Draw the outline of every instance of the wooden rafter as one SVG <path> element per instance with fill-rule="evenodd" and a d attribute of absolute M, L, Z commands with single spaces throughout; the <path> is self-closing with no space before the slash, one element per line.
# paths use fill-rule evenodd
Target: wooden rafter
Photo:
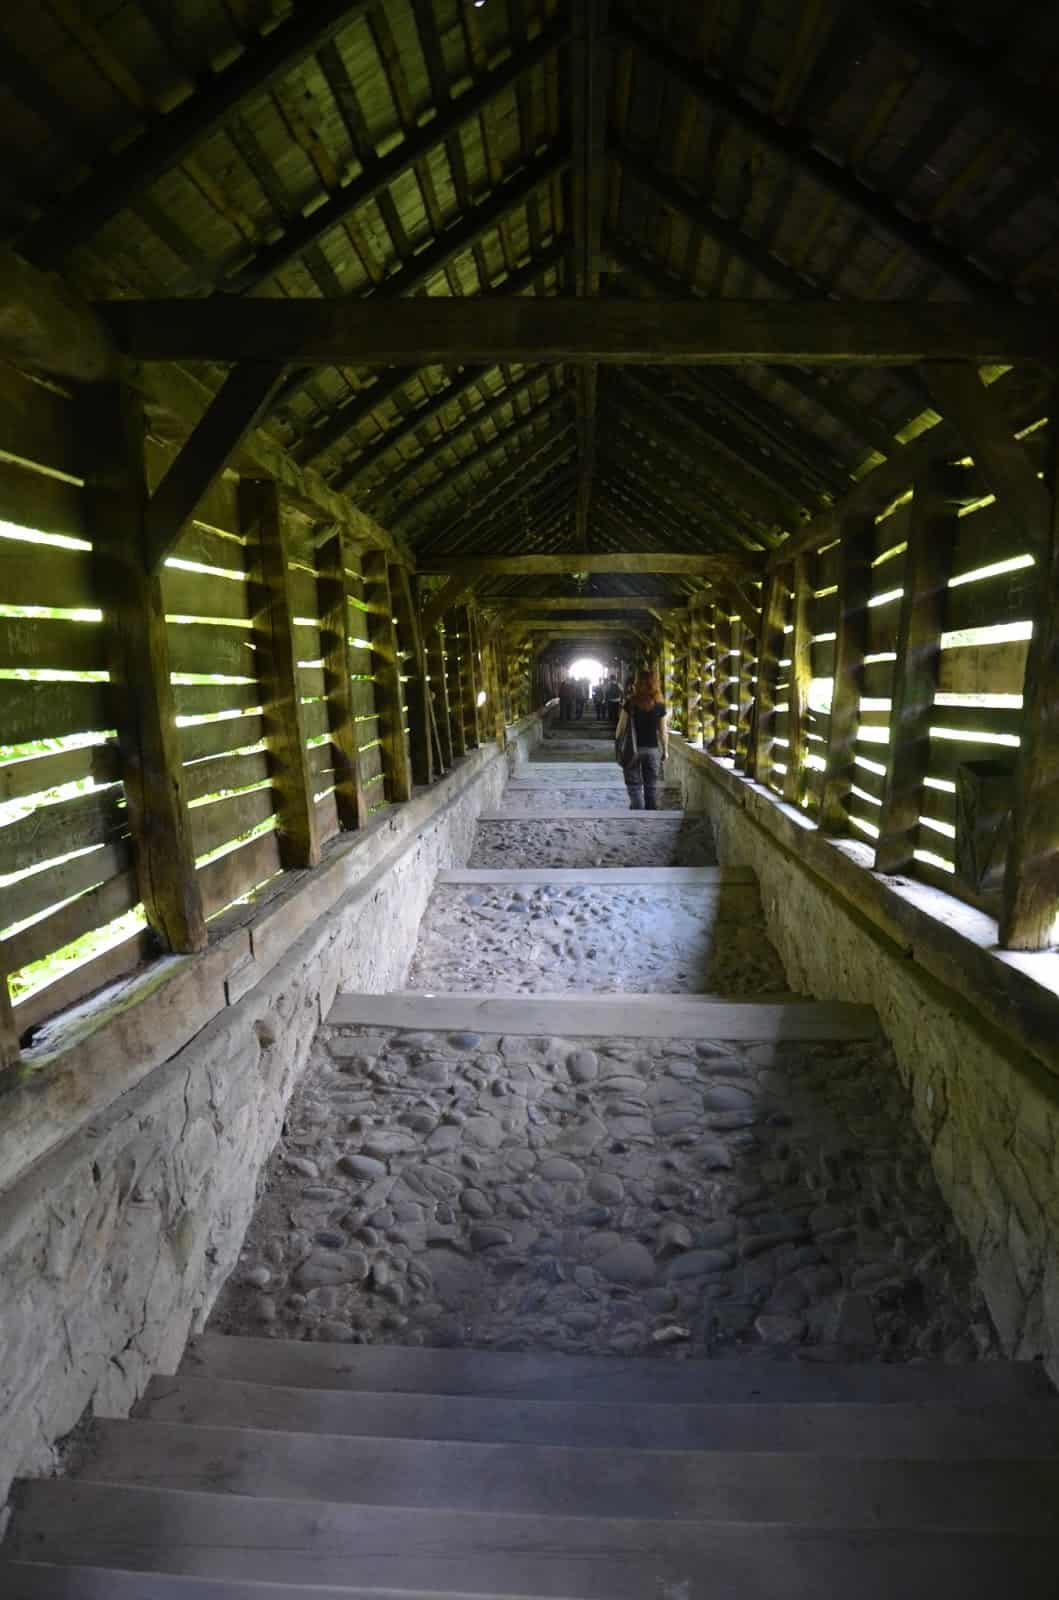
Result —
<path fill-rule="evenodd" d="M 521 498 L 529 487 L 556 470 L 574 452 L 575 443 L 568 420 L 533 444 L 521 457 L 491 479 L 484 492 L 476 497 L 474 515 L 457 518 L 435 531 L 428 531 L 416 544 L 417 551 L 433 549 L 440 543 L 464 544 L 481 532 L 490 533 L 504 504 Z"/>
<path fill-rule="evenodd" d="M 264 361 L 304 367 L 350 360 L 366 365 L 419 362 L 598 362 L 628 364 L 736 365 L 765 362 L 837 366 L 901 366 L 936 361 L 969 360 L 980 364 L 1056 360 L 1054 337 L 1030 308 L 956 303 L 691 300 L 680 302 L 509 298 L 482 302 L 431 296 L 396 304 L 381 299 L 153 300 L 103 302 L 98 309 L 129 356 L 142 360 Z"/>
<path fill-rule="evenodd" d="M 701 553 L 651 552 L 626 552 L 576 552 L 577 571 L 588 573 L 646 573 L 664 575 L 711 576 L 740 569 L 740 562 L 732 557 Z M 465 575 L 540 576 L 568 575 L 571 569 L 572 554 L 568 551 L 554 554 L 525 554 L 506 557 L 426 555 L 418 563 L 420 572 Z"/>

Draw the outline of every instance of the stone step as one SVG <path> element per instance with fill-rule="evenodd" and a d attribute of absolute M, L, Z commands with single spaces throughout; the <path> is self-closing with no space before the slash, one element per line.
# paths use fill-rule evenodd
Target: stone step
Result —
<path fill-rule="evenodd" d="M 657 888 L 674 887 L 698 887 L 707 892 L 733 889 L 757 891 L 756 874 L 748 867 L 615 867 L 573 869 L 547 868 L 511 869 L 465 868 L 439 871 L 435 882 L 444 885 L 586 885 L 607 888 L 619 888 L 632 885 L 649 885 Z"/>
<path fill-rule="evenodd" d="M 438 1394 L 321 1390 L 181 1374 L 152 1380 L 136 1414 L 159 1421 L 230 1427 L 246 1426 L 305 1434 L 347 1434 L 394 1438 L 563 1445 L 585 1448 L 654 1451 L 794 1452 L 819 1456 L 924 1459 L 973 1456 L 981 1460 L 1059 1458 L 1059 1395 L 1000 1406 L 894 1402 L 885 1406 L 836 1401 L 815 1404 L 795 1402 L 714 1405 L 565 1402 Z"/>
<path fill-rule="evenodd" d="M 367 1588 L 488 1596 L 582 1596 L 586 1600 L 639 1600 L 659 1596 L 696 1600 L 808 1600 L 855 1593 L 858 1600 L 939 1600 L 939 1596 L 986 1600 L 1009 1594 L 1024 1600 L 1054 1600 L 1059 1537 L 883 1528 L 820 1529 L 796 1526 L 567 1516 L 562 1518 L 351 1505 L 53 1480 L 24 1485 L 10 1543 L 13 1558 L 300 1585 L 303 1594 L 354 1579 Z"/>
<path fill-rule="evenodd" d="M 325 1435 L 148 1421 L 99 1421 L 95 1449 L 79 1471 L 77 1480 L 273 1499 L 554 1517 L 794 1524 L 811 1528 L 884 1527 L 1044 1533 L 1054 1529 L 1059 1486 L 1059 1458 L 1027 1461 L 861 1459 L 766 1452 L 622 1450 L 547 1445 Z"/>
<path fill-rule="evenodd" d="M 681 823 L 688 814 L 679 809 L 633 811 L 627 807 L 616 807 L 611 811 L 598 809 L 561 807 L 555 809 L 518 807 L 508 810 L 498 809 L 481 813 L 478 819 L 481 823 L 498 822 L 523 822 L 530 824 L 552 820 L 589 820 L 622 824 L 630 821 L 637 826 L 647 823 Z"/>
<path fill-rule="evenodd" d="M 726 1001 L 698 994 L 662 995 L 632 994 L 592 995 L 567 994 L 519 996 L 399 991 L 388 994 L 339 993 L 326 1020 L 331 1025 L 567 1037 L 594 1036 L 758 1042 L 867 1039 L 879 1037 L 879 1027 L 874 1011 L 862 1006 L 785 997 L 777 1003 Z"/>
<path fill-rule="evenodd" d="M 959 1366 L 936 1363 L 896 1364 L 784 1362 L 750 1358 L 735 1360 L 687 1360 L 561 1355 L 373 1345 L 334 1345 L 205 1334 L 190 1342 L 181 1374 L 317 1389 L 458 1395 L 557 1402 L 638 1404 L 749 1405 L 856 1403 L 864 1405 L 909 1404 L 964 1406 L 1055 1404 L 1055 1394 L 1040 1365 L 1028 1362 L 983 1362 Z"/>
<path fill-rule="evenodd" d="M 227 1580 L 169 1574 L 122 1571 L 113 1568 L 0 1562 L 0 1595 L 5 1600 L 303 1600 L 307 1591 L 303 1582 L 276 1584 L 266 1580 Z M 325 1600 L 439 1600 L 437 1590 L 404 1590 L 398 1597 L 390 1590 L 328 1586 L 326 1590 L 313 1588 Z M 480 1594 L 473 1596 L 446 1592 L 442 1600 L 490 1600 Z M 519 1600 L 519 1596 L 496 1596 L 494 1591 L 493 1600 Z"/>

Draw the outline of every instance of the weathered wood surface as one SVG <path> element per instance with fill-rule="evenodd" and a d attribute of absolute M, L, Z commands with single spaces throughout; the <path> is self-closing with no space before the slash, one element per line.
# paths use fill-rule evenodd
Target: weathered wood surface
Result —
<path fill-rule="evenodd" d="M 144 361 L 250 361 L 305 366 L 350 362 L 366 365 L 398 365 L 581 362 L 713 364 L 894 365 L 965 360 L 981 364 L 1056 360 L 1057 347 L 1033 309 L 1009 304 L 750 300 L 597 300 L 587 304 L 571 298 L 497 298 L 486 301 L 430 296 L 400 301 L 333 299 L 206 299 L 105 301 L 96 309 L 124 353 Z"/>
<path fill-rule="evenodd" d="M 450 769 L 453 765 L 454 755 L 447 672 L 442 637 L 439 628 L 435 627 L 426 632 L 427 665 L 433 702 L 434 716 L 440 750 L 440 764 L 443 771 Z"/>
<path fill-rule="evenodd" d="M 467 598 L 475 589 L 479 580 L 477 576 L 464 576 L 458 575 L 449 578 L 437 593 L 431 598 L 423 609 L 421 619 L 421 627 L 424 635 L 429 633 L 438 623 L 449 609 Z"/>
<path fill-rule="evenodd" d="M 274 830 L 264 833 L 200 867 L 198 876 L 207 917 L 212 916 L 282 870 L 278 836 Z"/>
<path fill-rule="evenodd" d="M 1001 944 L 1008 949 L 1039 950 L 1059 942 L 1056 923 L 1059 916 L 1059 422 L 1053 409 L 1051 421 L 1051 512 L 1049 520 L 1050 550 L 1037 575 L 1037 597 L 1033 635 L 1027 659 L 1011 840 L 1008 853 L 1000 922 Z"/>
<path fill-rule="evenodd" d="M 921 797 L 930 762 L 930 728 L 937 685 L 941 634 L 945 626 L 946 591 L 956 526 L 952 508 L 933 473 L 924 473 L 916 484 L 905 566 L 893 684 L 887 776 L 876 844 L 875 867 L 881 873 L 901 873 L 911 868 L 916 843 Z"/>
<path fill-rule="evenodd" d="M 59 950 L 83 935 L 125 914 L 138 903 L 138 890 L 135 872 L 131 869 L 110 878 L 0 943 L 0 968 L 14 972 Z"/>
<path fill-rule="evenodd" d="M 0 962 L 0 1084 L 4 1074 L 17 1068 L 20 1060 L 20 1050 L 18 1032 L 14 1018 L 6 972 L 3 966 Z"/>
<path fill-rule="evenodd" d="M 118 781 L 121 775 L 120 756 L 115 742 L 107 742 L 33 757 L 0 765 L 0 803 L 35 795 L 64 784 L 91 777 L 96 784 Z"/>
<path fill-rule="evenodd" d="M 375 670 L 376 707 L 380 722 L 388 798 L 392 803 L 408 800 L 412 793 L 412 773 L 407 739 L 404 732 L 404 705 L 401 682 L 399 646 L 394 621 L 387 560 L 384 552 L 372 550 L 364 553 L 362 563 L 368 630 Z"/>
<path fill-rule="evenodd" d="M 593 552 L 577 554 L 576 570 L 590 574 L 625 573 L 629 574 L 648 573 L 663 575 L 713 576 L 744 565 L 743 558 L 699 552 Z M 424 554 L 417 562 L 419 573 L 448 573 L 454 576 L 493 576 L 508 577 L 569 575 L 571 568 L 571 553 L 467 557 Z"/>
<path fill-rule="evenodd" d="M 517 597 L 494 602 L 485 597 L 483 604 L 503 603 L 503 614 L 508 617 L 527 615 L 576 612 L 590 613 L 636 613 L 671 609 L 682 605 L 681 597 L 657 593 L 607 597 L 595 596 L 542 596 L 534 598 Z"/>
<path fill-rule="evenodd" d="M 867 604 L 871 590 L 871 565 L 876 527 L 870 516 L 845 520 L 838 558 L 838 622 L 834 656 L 833 687 L 819 820 L 821 828 L 830 832 L 843 832 L 848 823 L 847 801 L 854 774 L 854 759 L 867 644 Z"/>
<path fill-rule="evenodd" d="M 463 714 L 460 657 L 463 643 L 457 636 L 458 622 L 455 612 L 449 612 L 444 619 L 444 652 L 447 689 L 446 696 L 449 711 L 451 740 L 454 757 L 463 756 L 467 750 L 466 728 Z"/>
<path fill-rule="evenodd" d="M 361 780 L 350 640 L 354 626 L 350 602 L 351 594 L 361 598 L 360 558 L 343 529 L 337 529 L 317 554 L 318 577 L 317 582 L 321 645 L 324 663 L 324 688 L 327 700 L 335 776 L 335 801 L 340 827 L 351 830 L 364 827 L 368 819 L 368 805 Z"/>
<path fill-rule="evenodd" d="M 812 673 L 811 650 L 809 557 L 803 555 L 795 558 L 791 585 L 793 592 L 791 615 L 793 631 L 786 635 L 786 654 L 789 658 L 787 701 L 788 705 L 787 736 L 789 741 L 783 785 L 783 798 L 793 804 L 800 804 L 803 798 L 807 747 L 806 734 L 809 716 L 809 692 Z"/>
<path fill-rule="evenodd" d="M 421 785 L 433 782 L 435 776 L 431 732 L 431 711 L 426 659 L 419 619 L 412 597 L 407 570 L 392 563 L 388 571 L 399 643 L 405 656 L 405 683 L 403 687 L 409 731 L 409 747 L 413 781 Z"/>
<path fill-rule="evenodd" d="M 60 278 L 41 273 L 9 249 L 0 251 L 0 359 L 11 364 L 90 383 L 115 378 L 119 364 L 118 353 L 103 323 L 89 307 L 68 291 Z"/>
<path fill-rule="evenodd" d="M 271 480 L 243 479 L 239 492 L 241 530 L 247 538 L 252 567 L 251 600 L 254 611 L 254 636 L 259 665 L 265 739 L 271 760 L 281 857 L 286 868 L 314 866 L 321 856 L 306 748 L 306 719 L 298 679 L 297 654 L 294 643 L 287 546 L 277 487 Z"/>
<path fill-rule="evenodd" d="M 262 788 L 194 806 L 191 811 L 192 825 L 197 856 L 203 856 L 241 837 L 272 816 L 276 810 L 279 791 L 270 785 Z M 283 854 L 283 841 L 281 836 L 280 845 Z"/>
<path fill-rule="evenodd" d="M 94 388 L 81 403 L 80 420 L 86 455 L 86 506 L 95 544 L 98 597 L 111 650 L 111 712 L 116 726 L 139 889 L 149 925 L 166 949 L 183 954 L 204 948 L 208 938 L 196 875 L 193 839 L 184 787 L 161 583 L 147 573 L 145 561 L 145 520 L 148 500 L 144 448 L 145 426 L 142 403 L 124 384 Z"/>

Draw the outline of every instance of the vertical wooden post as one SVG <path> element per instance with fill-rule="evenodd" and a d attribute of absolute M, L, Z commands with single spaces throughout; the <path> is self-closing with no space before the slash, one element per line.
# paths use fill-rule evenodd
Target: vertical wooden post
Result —
<path fill-rule="evenodd" d="M 819 821 L 822 831 L 842 834 L 848 827 L 848 799 L 854 779 L 854 760 L 868 638 L 868 603 L 871 593 L 871 563 L 874 555 L 875 523 L 871 516 L 846 519 L 842 524 L 837 585 L 838 618 L 828 742 Z"/>
<path fill-rule="evenodd" d="M 325 686 L 335 773 L 335 797 L 340 826 L 348 831 L 364 827 L 370 814 L 360 772 L 356 714 L 358 699 L 354 692 L 350 640 L 354 622 L 349 605 L 351 584 L 359 581 L 359 557 L 343 528 L 338 528 L 317 553 L 318 597 Z"/>
<path fill-rule="evenodd" d="M 388 799 L 394 803 L 407 801 L 412 795 L 412 771 L 405 729 L 405 711 L 401 682 L 399 646 L 393 618 L 393 608 L 386 554 L 380 550 L 368 550 L 362 556 L 365 602 L 367 606 L 368 634 L 375 664 L 376 707 L 379 724 Z"/>
<path fill-rule="evenodd" d="M 453 766 L 454 756 L 445 655 L 443 640 L 439 627 L 435 625 L 428 630 L 426 637 L 426 659 L 430 690 L 433 699 L 434 713 L 441 753 L 441 765 L 446 772 Z"/>
<path fill-rule="evenodd" d="M 459 694 L 457 704 L 463 721 L 465 749 L 478 748 L 481 742 L 477 697 L 478 691 L 478 666 L 475 656 L 475 640 L 469 606 L 463 605 L 454 609 L 455 626 L 459 641 Z"/>
<path fill-rule="evenodd" d="M 788 607 L 787 569 L 782 567 L 773 570 L 767 578 L 759 632 L 755 726 L 748 772 L 764 785 L 770 781 L 774 745 L 777 687 L 780 676 L 780 661 L 785 654 L 785 625 Z"/>
<path fill-rule="evenodd" d="M 893 874 L 909 870 L 913 860 L 923 784 L 929 764 L 929 728 L 937 685 L 947 581 L 951 570 L 956 521 L 934 471 L 926 472 L 915 482 L 893 680 L 888 763 L 875 857 L 875 871 Z"/>
<path fill-rule="evenodd" d="M 463 689 L 461 656 L 464 642 L 459 635 L 459 624 L 456 612 L 449 612 L 445 619 L 445 652 L 447 687 L 447 699 L 449 709 L 451 740 L 455 757 L 462 757 L 468 749 L 463 703 Z"/>
<path fill-rule="evenodd" d="M 689 617 L 686 695 L 686 705 L 687 709 L 685 735 L 690 743 L 700 746 L 703 736 L 702 697 L 703 663 L 703 638 L 704 630 L 701 610 L 693 609 Z"/>
<path fill-rule="evenodd" d="M 109 652 L 112 699 L 139 891 L 148 923 L 165 949 L 184 954 L 205 948 L 207 935 L 186 795 L 170 670 L 169 646 L 160 578 L 147 576 L 145 522 L 148 497 L 144 450 L 145 430 L 142 399 L 123 384 L 94 386 L 80 405 L 80 424 L 86 452 L 86 508 Z"/>
<path fill-rule="evenodd" d="M 711 743 L 712 753 L 719 757 L 728 756 L 729 721 L 728 716 L 728 684 L 731 637 L 731 626 L 728 620 L 726 605 L 717 599 L 712 607 L 715 640 L 714 659 L 713 701 L 714 731 Z"/>
<path fill-rule="evenodd" d="M 742 616 L 737 629 L 739 652 L 738 662 L 737 711 L 737 725 L 735 739 L 735 757 L 737 770 L 746 773 L 749 767 L 753 717 L 755 708 L 755 691 L 754 687 L 756 636 L 755 631 Z"/>
<path fill-rule="evenodd" d="M 500 749 L 504 749 L 506 745 L 506 725 L 500 681 L 499 662 L 495 637 L 487 640 L 481 645 L 483 674 L 488 696 L 486 711 L 490 717 L 495 741 Z"/>
<path fill-rule="evenodd" d="M 238 493 L 240 528 L 248 542 L 255 649 L 262 694 L 266 744 L 269 750 L 276 801 L 277 829 L 281 859 L 285 869 L 316 866 L 320 859 L 320 845 L 297 668 L 286 537 L 280 510 L 278 487 L 273 480 L 242 479 Z"/>
<path fill-rule="evenodd" d="M 811 677 L 811 643 L 809 619 L 810 586 L 808 556 L 795 557 L 793 568 L 792 632 L 787 636 L 791 666 L 788 673 L 788 736 L 787 769 L 784 777 L 783 798 L 791 804 L 801 804 L 803 790 L 803 777 L 807 742 L 805 736 L 808 717 L 808 702 Z"/>
<path fill-rule="evenodd" d="M 1051 508 L 1049 535 L 1040 567 L 1033 635 L 1029 648 L 1024 684 L 1021 741 L 1017 766 L 1012 833 L 1007 858 L 1000 922 L 1000 943 L 1005 948 L 1030 951 L 1048 948 L 1056 942 L 1056 921 L 1059 916 L 1059 696 L 1059 420 L 1053 403 L 1050 426 Z"/>
<path fill-rule="evenodd" d="M 424 786 L 435 780 L 431 732 L 431 711 L 425 653 L 417 614 L 412 599 L 407 570 L 392 563 L 388 569 L 399 640 L 407 661 L 407 682 L 403 685 L 409 732 L 409 742 L 413 781 Z"/>

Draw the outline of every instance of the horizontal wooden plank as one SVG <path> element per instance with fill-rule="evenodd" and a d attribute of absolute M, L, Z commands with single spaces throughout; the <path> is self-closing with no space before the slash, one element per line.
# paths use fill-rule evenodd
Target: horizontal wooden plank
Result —
<path fill-rule="evenodd" d="M 317 823 L 321 840 L 324 841 L 333 837 L 339 833 L 340 827 L 335 796 L 331 791 L 316 803 Z"/>
<path fill-rule="evenodd" d="M 275 791 L 269 787 L 192 808 L 190 814 L 196 856 L 201 856 L 239 837 L 273 814 L 275 807 Z"/>
<path fill-rule="evenodd" d="M 307 624 L 295 624 L 293 631 L 296 656 L 297 660 L 321 660 L 324 648 L 321 630 L 318 626 Z"/>
<path fill-rule="evenodd" d="M 131 848 L 126 840 L 122 839 L 27 876 L 3 888 L 2 924 L 10 927 L 96 885 L 119 875 L 132 866 Z"/>
<path fill-rule="evenodd" d="M 314 776 L 333 770 L 334 750 L 330 740 L 322 744 L 312 747 L 307 753 L 307 762 L 309 770 Z"/>
<path fill-rule="evenodd" d="M 942 650 L 939 660 L 938 691 L 971 694 L 1022 694 L 1029 643 L 1021 639 L 993 645 L 959 647 Z"/>
<path fill-rule="evenodd" d="M 23 467 L 0 461 L 0 519 L 36 532 L 86 538 L 84 499 L 83 491 L 79 487 Z"/>
<path fill-rule="evenodd" d="M 356 718 L 374 717 L 376 708 L 375 697 L 375 685 L 374 680 L 370 681 L 360 678 L 353 681 L 351 699 L 353 713 Z"/>
<path fill-rule="evenodd" d="M 14 1006 L 15 1026 L 21 1035 L 97 991 L 137 970 L 155 954 L 155 938 L 149 929 L 143 929 L 93 959 L 78 966 L 23 1000 L 17 1001 Z"/>
<path fill-rule="evenodd" d="M 193 549 L 201 524 L 237 535 L 240 531 L 236 500 L 237 479 L 222 472 L 213 481 L 196 507 L 195 520 L 184 531 L 175 553 L 183 557 L 186 549 Z M 149 486 L 152 496 L 182 446 L 149 438 L 146 450 Z M 201 559 L 189 555 L 186 559 Z"/>
<path fill-rule="evenodd" d="M 251 603 L 248 583 L 221 578 L 211 575 L 165 567 L 161 575 L 163 600 L 167 614 L 234 620 L 249 620 L 251 615 Z"/>
<path fill-rule="evenodd" d="M 221 756 L 193 763 L 184 768 L 185 791 L 189 801 L 230 790 L 240 789 L 267 780 L 270 774 L 269 756 L 264 750 L 245 754 Z"/>
<path fill-rule="evenodd" d="M 177 716 L 206 716 L 233 709 L 245 710 L 261 704 L 262 694 L 260 686 L 255 682 L 248 684 L 221 683 L 217 684 L 175 684 L 172 689 Z"/>
<path fill-rule="evenodd" d="M 107 842 L 124 832 L 126 823 L 121 785 L 112 785 L 104 790 L 96 790 L 37 808 L 5 826 L 0 826 L 0 875 L 8 875 L 71 852 Z"/>
<path fill-rule="evenodd" d="M 131 910 L 138 903 L 139 893 L 135 872 L 130 869 L 87 892 L 8 939 L 0 942 L 0 966 L 13 973 L 60 950 L 68 944 Z"/>
<path fill-rule="evenodd" d="M 838 365 L 913 364 L 926 360 L 972 360 L 982 364 L 1048 359 L 1051 345 L 1030 309 L 1008 304 L 748 300 L 598 300 L 587 307 L 573 298 L 532 299 L 513 296 L 478 304 L 452 296 L 369 304 L 357 299 L 244 299 L 110 300 L 98 307 L 126 352 L 142 361 L 268 361 L 307 366 L 352 362 L 361 365 L 587 361 L 591 362 L 721 364 L 753 362 Z"/>
<path fill-rule="evenodd" d="M 814 641 L 810 648 L 810 658 L 813 677 L 833 677 L 834 673 L 835 651 L 835 640 Z"/>
<path fill-rule="evenodd" d="M 99 601 L 94 577 L 91 553 L 0 536 L 0 603 L 12 606 L 32 606 L 62 609 L 99 609 Z M 7 515 L 0 504 L 0 521 Z"/>
<path fill-rule="evenodd" d="M 1032 620 L 1035 612 L 1035 594 L 1040 580 L 1032 567 L 949 588 L 946 593 L 944 612 L 944 631 L 951 632 L 969 628 Z"/>
<path fill-rule="evenodd" d="M 963 730 L 998 735 L 1020 735 L 1022 719 L 1021 709 L 972 705 L 935 705 L 930 712 L 932 724 Z"/>
<path fill-rule="evenodd" d="M 110 702 L 110 685 L 106 683 L 69 681 L 28 681 L 13 679 L 0 679 L 0 743 L 14 745 L 86 732 L 107 731 L 113 726 L 114 718 Z"/>
<path fill-rule="evenodd" d="M 278 837 L 274 830 L 255 838 L 198 869 L 197 877 L 207 917 L 211 917 L 281 871 Z"/>
<path fill-rule="evenodd" d="M 14 367 L 5 365 L 0 371 L 0 452 L 72 475 L 78 475 L 84 466 L 79 458 L 78 437 L 74 425 L 72 400 L 49 383 L 45 383 Z"/>
<path fill-rule="evenodd" d="M 120 759 L 116 744 L 108 743 L 91 746 L 84 746 L 8 763 L 0 764 L 0 803 L 39 794 L 66 784 L 92 777 L 98 785 L 118 780 L 121 773 Z"/>
<path fill-rule="evenodd" d="M 293 566 L 288 569 L 288 580 L 292 614 L 298 617 L 317 619 L 319 615 L 319 604 L 316 575 L 301 567 Z"/>
<path fill-rule="evenodd" d="M 577 569 L 589 574 L 625 573 L 656 573 L 662 575 L 709 576 L 716 573 L 744 568 L 745 563 L 741 558 L 724 555 L 697 553 L 591 552 L 578 554 Z M 450 573 L 454 576 L 564 576 L 570 573 L 570 554 L 528 554 L 513 556 L 479 556 L 465 557 L 423 554 L 417 561 L 417 570 L 422 573 Z M 450 657 L 459 652 L 460 634 L 446 632 L 446 650 Z"/>
<path fill-rule="evenodd" d="M 228 676 L 256 676 L 257 658 L 250 629 L 195 622 L 182 624 L 171 623 L 167 630 L 171 670 L 175 673 L 216 673 Z"/>
<path fill-rule="evenodd" d="M 304 736 L 307 740 L 326 734 L 330 733 L 329 708 L 326 700 L 317 700 L 302 706 Z"/>
<path fill-rule="evenodd" d="M 889 661 L 868 663 L 864 668 L 862 683 L 862 695 L 869 698 L 891 697 L 896 663 Z"/>
<path fill-rule="evenodd" d="M 182 759 L 186 763 L 260 744 L 264 735 L 263 716 L 245 716 L 181 728 L 179 732 Z"/>
<path fill-rule="evenodd" d="M 325 693 L 325 676 L 323 667 L 306 667 L 298 666 L 297 671 L 297 679 L 299 692 L 302 697 L 323 697 Z"/>
<path fill-rule="evenodd" d="M 853 782 L 857 787 L 881 802 L 884 796 L 886 779 L 884 774 L 875 772 L 854 762 L 853 769 Z M 883 764 L 874 753 L 866 757 L 879 765 Z M 857 754 L 863 753 L 864 747 L 858 746 Z M 885 746 L 881 752 L 885 756 Z"/>
<path fill-rule="evenodd" d="M 0 617 L 0 669 L 47 669 L 85 672 L 106 670 L 109 664 L 106 635 L 101 624 L 46 618 Z"/>
<path fill-rule="evenodd" d="M 1030 542 L 995 503 L 967 513 L 958 518 L 952 565 L 953 575 L 1025 555 L 1030 550 Z"/>
<path fill-rule="evenodd" d="M 1018 753 L 1017 747 L 984 743 L 974 739 L 973 733 L 968 732 L 967 736 L 957 739 L 932 738 L 930 742 L 927 775 L 954 782 L 960 765 L 970 762 L 1014 762 Z M 936 722 L 932 719 L 932 726 L 948 726 L 939 715 Z"/>
<path fill-rule="evenodd" d="M 900 612 L 900 601 L 896 600 L 881 606 L 869 607 L 867 614 L 868 618 L 868 634 L 866 654 L 872 654 L 895 651 L 896 646 Z"/>
<path fill-rule="evenodd" d="M 375 744 L 369 749 L 361 752 L 359 764 L 362 781 L 365 784 L 382 773 L 383 767 L 381 745 Z"/>

